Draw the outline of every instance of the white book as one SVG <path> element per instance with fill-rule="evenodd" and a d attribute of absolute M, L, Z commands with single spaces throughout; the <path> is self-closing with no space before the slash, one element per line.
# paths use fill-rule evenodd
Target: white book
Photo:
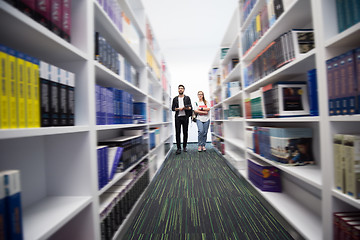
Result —
<path fill-rule="evenodd" d="M 346 182 L 346 194 L 358 199 L 360 198 L 360 135 L 344 135 L 344 143 L 343 147 L 344 152 L 346 176 L 345 180 Z"/>

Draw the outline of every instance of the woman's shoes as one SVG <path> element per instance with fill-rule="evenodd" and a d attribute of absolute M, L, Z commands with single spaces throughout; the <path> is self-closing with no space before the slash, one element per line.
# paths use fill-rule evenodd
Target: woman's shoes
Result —
<path fill-rule="evenodd" d="M 202 151 L 202 147 L 200 145 L 198 148 L 198 152 L 201 152 Z"/>
<path fill-rule="evenodd" d="M 206 149 L 204 145 L 202 148 L 203 151 L 206 151 Z"/>

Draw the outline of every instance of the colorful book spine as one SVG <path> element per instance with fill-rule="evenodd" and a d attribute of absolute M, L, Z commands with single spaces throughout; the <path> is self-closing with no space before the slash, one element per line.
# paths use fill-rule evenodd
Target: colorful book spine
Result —
<path fill-rule="evenodd" d="M 70 42 L 71 38 L 71 21 L 72 23 L 71 14 L 71 0 L 62 0 L 62 35 L 63 33 L 62 38 L 63 38 L 67 41 Z"/>
<path fill-rule="evenodd" d="M 33 105 L 34 95 L 33 85 L 34 79 L 32 59 L 30 56 L 25 56 L 25 76 L 26 74 L 25 88 L 26 116 L 26 127 L 31 128 L 35 127 L 34 126 L 34 121 L 33 123 L 34 117 L 34 109 Z"/>
<path fill-rule="evenodd" d="M 17 80 L 17 110 L 18 128 L 26 128 L 27 121 L 26 120 L 26 90 L 25 88 L 27 80 L 26 78 L 27 76 L 25 69 L 25 56 L 23 53 L 17 52 L 16 65 L 17 70 L 16 74 Z"/>
<path fill-rule="evenodd" d="M 41 126 L 40 105 L 40 71 L 40 62 L 38 59 L 34 58 L 32 58 L 33 78 L 33 125 L 36 129 L 37 128 Z"/>
<path fill-rule="evenodd" d="M 36 0 L 35 11 L 35 20 L 45 27 L 48 28 L 50 28 L 50 14 L 51 8 L 50 1 L 52 0 Z"/>
<path fill-rule="evenodd" d="M 6 197 L 5 196 L 6 216 L 7 216 L 6 220 L 8 225 L 7 230 L 8 230 L 7 234 L 8 234 L 6 239 L 22 240 L 23 238 L 22 216 L 21 197 L 20 176 L 20 172 L 17 170 L 9 170 L 4 172 L 4 176 L 3 181 L 4 181 Z"/>
<path fill-rule="evenodd" d="M 9 93 L 8 74 L 7 70 L 8 60 L 7 48 L 5 46 L 1 45 L 0 46 L 0 129 L 5 129 L 9 128 Z"/>
<path fill-rule="evenodd" d="M 62 0 L 51 0 L 50 3 L 50 30 L 56 34 L 56 35 L 61 36 L 62 34 Z"/>
<path fill-rule="evenodd" d="M 74 126 L 75 124 L 75 91 L 76 87 L 75 80 L 75 74 L 67 71 L 66 73 L 67 83 L 67 125 L 70 126 Z"/>
<path fill-rule="evenodd" d="M 8 59 L 8 63 L 6 67 L 7 77 L 8 81 L 9 97 L 9 128 L 13 129 L 18 127 L 18 113 L 17 106 L 18 108 L 17 101 L 18 101 L 17 96 L 18 96 L 17 91 L 17 64 L 16 55 L 17 55 L 15 50 L 8 48 L 7 47 Z"/>

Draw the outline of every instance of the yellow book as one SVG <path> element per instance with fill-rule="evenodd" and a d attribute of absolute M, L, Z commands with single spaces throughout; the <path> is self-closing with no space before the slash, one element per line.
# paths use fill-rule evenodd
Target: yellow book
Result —
<path fill-rule="evenodd" d="M 25 56 L 25 70 L 26 68 L 25 75 L 25 95 L 26 115 L 26 127 L 29 128 L 33 128 L 34 126 L 33 120 L 34 118 L 33 96 L 34 95 L 33 84 L 34 81 L 33 68 L 32 60 L 30 56 Z"/>
<path fill-rule="evenodd" d="M 4 45 L 0 45 L 0 129 L 5 129 L 9 128 L 9 112 L 8 95 L 7 70 L 7 66 L 6 68 L 7 62 L 7 49 Z"/>
<path fill-rule="evenodd" d="M 41 126 L 41 120 L 40 114 L 41 116 L 40 109 L 40 77 L 39 70 L 40 62 L 38 59 L 34 58 L 33 59 L 33 77 L 34 75 L 33 84 L 33 91 L 34 89 L 33 96 L 33 100 L 34 114 L 33 123 L 35 128 L 37 128 Z"/>
<path fill-rule="evenodd" d="M 256 31 L 259 35 L 261 32 L 261 20 L 260 15 L 259 13 L 256 17 Z M 260 39 L 260 36 L 259 37 Z"/>
<path fill-rule="evenodd" d="M 24 58 L 25 58 L 25 55 L 19 52 L 17 52 L 16 67 L 16 73 L 17 85 L 16 83 L 17 89 L 17 110 L 18 128 L 25 128 L 27 124 L 26 123 L 26 100 L 25 85 L 27 81 L 26 78 L 26 66 Z"/>
<path fill-rule="evenodd" d="M 9 96 L 9 126 L 11 129 L 18 128 L 17 112 L 17 92 L 16 71 L 17 73 L 16 64 L 17 54 L 15 50 L 8 48 L 8 59 L 7 70 L 8 76 Z"/>

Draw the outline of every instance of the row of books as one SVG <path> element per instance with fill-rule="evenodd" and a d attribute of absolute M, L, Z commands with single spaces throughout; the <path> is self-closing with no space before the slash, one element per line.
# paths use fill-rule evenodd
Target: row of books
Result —
<path fill-rule="evenodd" d="M 242 108 L 241 104 L 229 104 L 228 109 L 224 109 L 224 119 L 227 120 L 231 118 L 235 118 L 242 117 Z"/>
<path fill-rule="evenodd" d="M 348 195 L 356 199 L 360 199 L 360 185 L 359 181 L 360 174 L 358 170 L 360 166 L 360 135 L 342 134 L 335 134 L 333 137 L 334 164 L 335 188 L 343 193 Z"/>
<path fill-rule="evenodd" d="M 135 67 L 124 57 L 115 50 L 98 31 L 95 34 L 95 59 L 100 63 L 112 71 L 120 76 L 121 78 L 137 87 L 141 86 L 140 85 L 139 80 L 139 75 Z"/>
<path fill-rule="evenodd" d="M 160 144 L 160 129 L 158 128 L 151 128 L 149 131 L 149 140 L 150 150 L 153 149 Z"/>
<path fill-rule="evenodd" d="M 342 240 L 351 239 L 356 240 L 360 239 L 360 212 L 356 211 L 357 212 L 334 212 L 333 215 L 333 239 L 336 240 Z"/>
<path fill-rule="evenodd" d="M 140 48 L 140 36 L 134 25 L 131 21 L 129 17 L 127 15 L 122 9 L 118 1 L 116 0 L 98 0 L 99 5 L 102 6 L 103 9 L 108 16 L 117 28 L 122 34 L 122 35 L 127 42 L 133 49 L 139 56 Z"/>
<path fill-rule="evenodd" d="M 212 142 L 213 146 L 219 150 L 219 153 L 220 151 L 222 155 L 225 155 L 225 145 L 224 140 L 213 135 L 212 136 Z"/>
<path fill-rule="evenodd" d="M 326 60 L 327 70 L 328 95 L 329 101 L 329 115 L 345 115 L 360 114 L 360 48 L 357 48 L 330 59 Z"/>
<path fill-rule="evenodd" d="M 241 91 L 241 85 L 240 81 L 232 81 L 234 82 L 230 82 L 226 83 L 225 88 L 225 98 L 228 98 L 233 96 L 237 94 Z"/>
<path fill-rule="evenodd" d="M 133 95 L 123 90 L 109 87 L 108 88 L 96 85 L 95 89 L 96 91 L 95 95 L 96 99 L 96 121 L 97 125 L 125 124 L 140 123 L 144 123 L 146 119 L 146 103 L 140 102 L 134 104 Z"/>
<path fill-rule="evenodd" d="M 21 194 L 21 189 L 20 170 L 7 170 L 0 172 L 0 234 L 0 239 L 6 239 L 13 240 L 11 239 L 22 240 L 23 238 L 23 228 L 22 217 Z"/>
<path fill-rule="evenodd" d="M 97 153 L 98 167 L 98 171 L 99 189 L 100 189 L 107 185 L 113 178 L 116 173 L 124 171 L 137 161 L 143 157 L 147 152 L 148 144 L 142 135 L 130 135 L 128 136 L 123 136 L 111 139 L 103 140 L 98 142 Z"/>
<path fill-rule="evenodd" d="M 240 3 L 241 20 L 243 20 L 240 22 L 244 22 L 247 18 L 253 9 L 255 5 L 258 1 L 259 0 L 241 0 Z"/>
<path fill-rule="evenodd" d="M 146 52 L 146 60 L 147 66 L 148 66 L 150 71 L 153 72 L 156 77 L 158 81 L 160 81 L 161 71 L 161 70 L 157 62 L 157 60 L 152 53 L 152 52 L 147 49 Z"/>
<path fill-rule="evenodd" d="M 104 193 L 100 197 L 100 221 L 101 239 L 107 240 L 111 240 L 135 204 L 138 199 L 144 191 L 149 184 L 150 181 L 148 165 L 147 162 L 139 165 L 140 166 L 129 173 L 127 178 L 121 180 L 116 183 Z"/>
<path fill-rule="evenodd" d="M 312 141 L 313 133 L 311 128 L 287 128 L 271 127 L 249 126 L 246 129 L 247 148 L 269 160 L 285 164 L 298 165 L 315 164 L 315 160 L 313 156 L 312 145 Z"/>
<path fill-rule="evenodd" d="M 232 71 L 237 65 L 239 62 L 239 58 L 232 58 L 231 61 L 229 61 L 225 67 L 224 65 L 222 69 L 223 79 L 227 79 L 226 78 Z"/>
<path fill-rule="evenodd" d="M 286 10 L 287 10 L 290 5 L 293 1 L 291 0 L 267 0 L 260 10 L 259 13 L 252 18 L 250 23 L 245 30 L 242 35 L 243 54 L 244 56 L 257 42 L 265 33 L 276 21 L 282 14 Z"/>
<path fill-rule="evenodd" d="M 259 160 L 255 159 L 247 159 L 248 161 L 248 179 L 258 188 L 262 191 L 273 192 L 281 192 L 282 190 L 281 177 L 280 170 L 277 168 L 269 164 Z"/>
<path fill-rule="evenodd" d="M 14 0 L 4 0 L 17 8 L 25 14 L 32 18 L 36 21 L 67 41 L 70 42 L 71 36 L 71 25 L 72 21 L 71 12 L 71 0 Z"/>
<path fill-rule="evenodd" d="M 214 108 L 214 111 L 212 111 L 214 121 L 215 120 L 222 120 L 224 115 L 223 114 L 223 108 L 221 107 L 217 108 Z"/>
<path fill-rule="evenodd" d="M 74 100 L 75 90 L 75 74 L 25 54 L 2 45 L 0 45 L 0 60 L 2 63 L 0 66 L 0 84 L 1 88 L 0 97 L 1 101 L 0 108 L 0 115 L 1 119 L 0 124 L 0 129 L 19 128 L 32 128 L 54 126 L 73 126 L 75 121 L 74 108 L 75 104 Z"/>
<path fill-rule="evenodd" d="M 336 11 L 338 27 L 338 31 L 341 32 L 356 24 L 360 21 L 360 3 L 359 1 L 349 0 L 336 0 Z"/>
<path fill-rule="evenodd" d="M 223 138 L 223 122 L 215 122 L 215 123 L 210 125 L 211 131 L 212 132 L 219 136 L 222 136 Z"/>
<path fill-rule="evenodd" d="M 256 56 L 251 62 L 248 66 L 243 69 L 244 81 L 245 87 L 249 86 L 290 62 L 296 59 L 305 54 L 311 50 L 315 47 L 314 40 L 314 35 L 313 30 L 309 29 L 293 29 L 281 35 L 273 41 Z"/>

